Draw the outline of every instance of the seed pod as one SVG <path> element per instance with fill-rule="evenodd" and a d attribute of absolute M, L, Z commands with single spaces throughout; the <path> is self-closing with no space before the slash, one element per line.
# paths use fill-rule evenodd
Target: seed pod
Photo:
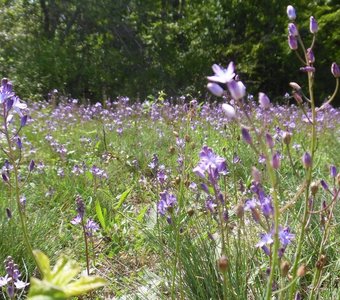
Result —
<path fill-rule="evenodd" d="M 280 267 L 281 273 L 283 277 L 285 277 L 289 274 L 288 273 L 290 266 L 288 262 L 286 261 L 282 261 Z"/>
<path fill-rule="evenodd" d="M 225 272 L 227 270 L 228 266 L 228 258 L 224 255 L 222 255 L 218 260 L 218 268 L 221 272 Z"/>
<path fill-rule="evenodd" d="M 315 196 L 318 191 L 319 187 L 319 183 L 317 182 L 312 182 L 310 187 L 312 195 Z"/>
<path fill-rule="evenodd" d="M 235 213 L 237 217 L 242 218 L 244 214 L 244 207 L 242 203 L 239 203 L 235 208 Z"/>
<path fill-rule="evenodd" d="M 300 265 L 297 271 L 297 275 L 298 277 L 302 277 L 305 276 L 307 270 L 305 264 L 301 264 L 303 265 Z"/>
<path fill-rule="evenodd" d="M 326 257 L 325 255 L 321 255 L 319 259 L 316 263 L 316 268 L 319 270 L 321 270 L 324 266 L 326 262 Z"/>

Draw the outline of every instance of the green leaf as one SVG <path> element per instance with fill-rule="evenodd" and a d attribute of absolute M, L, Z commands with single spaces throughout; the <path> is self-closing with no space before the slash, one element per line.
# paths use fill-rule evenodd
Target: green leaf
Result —
<path fill-rule="evenodd" d="M 114 210 L 115 210 L 119 209 L 126 199 L 129 194 L 130 194 L 131 190 L 131 188 L 128 189 L 119 196 L 116 198 L 119 198 L 119 202 L 117 204 L 114 208 Z"/>
<path fill-rule="evenodd" d="M 64 256 L 63 256 L 58 259 L 58 260 L 56 264 L 53 269 L 51 282 L 56 285 L 61 286 L 69 284 L 70 281 L 80 272 L 80 268 L 79 267 L 75 261 L 71 260 Z"/>
<path fill-rule="evenodd" d="M 106 223 L 100 203 L 98 200 L 96 200 L 95 207 L 97 217 L 101 225 L 104 230 L 106 229 Z"/>
<path fill-rule="evenodd" d="M 49 259 L 42 251 L 38 250 L 34 250 L 33 253 L 36 259 L 38 266 L 39 270 L 43 273 L 42 275 L 48 279 L 51 277 L 51 272 L 50 261 Z"/>
<path fill-rule="evenodd" d="M 64 256 L 60 257 L 57 262 L 52 271 L 51 272 L 49 259 L 43 252 L 36 250 L 34 252 L 38 264 L 41 269 L 43 279 L 41 280 L 34 278 L 29 279 L 31 284 L 28 296 L 28 300 L 64 300 L 70 297 L 84 294 L 91 290 L 101 287 L 107 284 L 105 280 L 99 277 L 85 276 L 75 280 L 75 278 L 80 271 L 80 269 L 76 262 Z"/>
<path fill-rule="evenodd" d="M 34 278 L 31 278 L 30 282 L 31 286 L 29 290 L 28 298 L 26 299 L 31 300 L 62 300 L 67 299 L 67 297 L 65 293 L 60 287 L 52 285 L 52 284 L 47 281 Z"/>
<path fill-rule="evenodd" d="M 66 287 L 66 292 L 65 292 L 68 297 L 73 296 L 77 296 L 87 292 L 94 289 L 105 286 L 108 283 L 103 278 L 97 277 L 93 277 L 85 276 L 83 277 L 82 277 L 78 280 L 70 284 Z"/>

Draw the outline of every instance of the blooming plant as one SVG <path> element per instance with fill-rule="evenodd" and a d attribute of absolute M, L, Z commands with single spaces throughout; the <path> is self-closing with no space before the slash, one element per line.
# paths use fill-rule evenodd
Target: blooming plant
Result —
<path fill-rule="evenodd" d="M 300 70 L 306 73 L 308 78 L 308 97 L 304 94 L 300 85 L 294 82 L 289 84 L 293 89 L 293 95 L 305 116 L 311 133 L 309 150 L 302 155 L 302 165 L 304 169 L 304 180 L 302 189 L 305 193 L 303 209 L 301 215 L 296 216 L 302 221 L 294 230 L 294 234 L 288 225 L 280 226 L 281 222 L 290 218 L 286 214 L 286 208 L 280 208 L 280 190 L 279 171 L 281 167 L 282 155 L 275 148 L 275 143 L 273 137 L 268 131 L 270 125 L 266 119 L 266 111 L 270 109 L 270 100 L 263 92 L 259 93 L 259 104 L 264 120 L 262 128 L 257 128 L 251 120 L 249 106 L 244 102 L 245 88 L 242 82 L 238 80 L 234 70 L 234 64 L 231 62 L 226 70 L 216 65 L 212 66 L 216 75 L 208 77 L 208 89 L 217 96 L 226 96 L 233 100 L 231 104 L 223 103 L 222 108 L 229 119 L 239 124 L 243 140 L 252 147 L 256 155 L 260 156 L 265 164 L 266 177 L 269 182 L 263 182 L 263 176 L 254 166 L 252 174 L 253 180 L 250 189 L 254 197 L 245 201 L 242 209 L 251 211 L 254 222 L 267 231 L 260 234 L 261 240 L 255 245 L 264 251 L 270 258 L 269 265 L 267 269 L 267 287 L 264 294 L 265 299 L 272 299 L 273 294 L 279 294 L 280 299 L 288 297 L 287 299 L 300 299 L 299 278 L 305 275 L 305 265 L 300 263 L 308 258 L 303 258 L 303 246 L 306 238 L 310 219 L 313 214 L 320 214 L 324 227 L 319 250 L 317 254 L 318 259 L 313 270 L 314 277 L 309 289 L 309 299 L 317 299 L 322 273 L 325 266 L 325 246 L 332 220 L 335 199 L 338 195 L 338 188 L 334 187 L 330 204 L 323 203 L 321 211 L 313 211 L 313 205 L 318 186 L 312 182 L 314 175 L 314 163 L 317 147 L 317 130 L 318 114 L 330 104 L 335 97 L 339 86 L 339 68 L 336 62 L 332 64 L 331 71 L 336 80 L 335 91 L 320 108 L 316 108 L 313 86 L 316 69 L 314 65 L 315 57 L 313 52 L 316 36 L 319 29 L 316 19 L 311 15 L 310 20 L 310 32 L 312 36 L 311 46 L 306 49 L 296 23 L 296 13 L 294 7 L 290 5 L 287 8 L 287 14 L 290 21 L 288 25 L 288 45 L 296 54 L 303 65 Z M 208 169 L 208 176 L 211 182 L 219 172 L 215 159 L 204 159 L 211 164 L 201 162 L 193 171 L 203 178 L 203 171 Z M 296 248 L 294 256 L 288 257 L 285 253 L 287 246 L 296 239 Z M 284 133 L 283 144 L 290 145 L 292 133 Z M 331 166 L 331 175 L 334 179 L 337 175 L 336 168 Z M 329 191 L 328 186 L 324 180 L 320 183 L 325 190 Z M 270 187 L 270 193 L 266 195 L 264 188 L 268 183 Z M 296 173 L 289 151 L 288 153 L 293 171 Z M 294 203 L 304 194 L 300 191 L 299 195 L 295 198 Z M 241 113 L 245 116 L 244 120 L 235 116 Z M 305 102 L 310 105 L 310 111 L 306 111 Z M 281 266 L 281 280 L 278 272 Z M 327 222 L 324 218 L 326 210 L 327 214 Z M 285 279 L 289 273 L 289 281 Z M 204 190 L 208 191 L 205 186 Z"/>

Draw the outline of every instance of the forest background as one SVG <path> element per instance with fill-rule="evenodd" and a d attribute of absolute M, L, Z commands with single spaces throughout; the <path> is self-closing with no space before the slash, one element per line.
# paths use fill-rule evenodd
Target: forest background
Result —
<path fill-rule="evenodd" d="M 298 60 L 287 44 L 287 22 L 286 7 L 290 4 L 296 8 L 301 36 L 309 37 L 309 18 L 312 14 L 317 19 L 320 29 L 314 50 L 315 56 L 317 101 L 320 105 L 334 89 L 330 67 L 332 62 L 340 63 L 340 4 L 335 0 L 306 1 L 301 0 L 294 2 L 282 0 L 130 0 L 0 0 L 0 76 L 10 78 L 13 82 L 18 95 L 23 99 L 45 99 L 52 90 L 57 89 L 58 93 L 94 103 L 119 96 L 128 96 L 134 101 L 155 97 L 160 94 L 170 97 L 184 96 L 190 98 L 209 99 L 206 89 L 206 76 L 212 74 L 211 65 L 217 63 L 226 66 L 230 60 L 235 62 L 242 80 L 246 85 L 249 93 L 255 95 L 260 91 L 264 92 L 273 100 L 283 103 L 291 101 L 283 96 L 289 91 L 289 82 L 293 80 L 306 87 L 305 76 L 296 67 Z M 340 106 L 339 95 L 334 104 Z"/>

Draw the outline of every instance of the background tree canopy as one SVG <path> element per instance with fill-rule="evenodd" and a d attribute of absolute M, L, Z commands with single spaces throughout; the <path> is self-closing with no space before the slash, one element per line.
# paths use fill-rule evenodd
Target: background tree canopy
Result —
<path fill-rule="evenodd" d="M 250 1 L 222 0 L 27 0 L 0 0 L 0 75 L 8 77 L 14 82 L 16 91 L 23 98 L 45 97 L 53 89 L 76 98 L 100 101 L 120 95 L 142 100 L 162 90 L 169 96 L 191 95 L 195 97 L 206 94 L 206 76 L 212 74 L 211 65 L 216 62 L 225 65 L 231 60 L 235 61 L 239 72 L 250 93 L 265 92 L 273 99 L 282 100 L 285 93 L 289 90 L 288 83 L 294 80 L 306 86 L 304 76 L 296 68 L 297 57 L 289 50 L 287 43 L 287 25 L 286 6 L 291 3 L 297 10 L 299 30 L 306 42 L 310 43 L 309 16 L 314 15 L 320 26 L 315 47 L 319 103 L 333 91 L 334 85 L 329 67 L 333 61 L 340 63 L 340 5 L 335 1 L 298 1 L 294 3 L 284 0 L 254 0 Z"/>

